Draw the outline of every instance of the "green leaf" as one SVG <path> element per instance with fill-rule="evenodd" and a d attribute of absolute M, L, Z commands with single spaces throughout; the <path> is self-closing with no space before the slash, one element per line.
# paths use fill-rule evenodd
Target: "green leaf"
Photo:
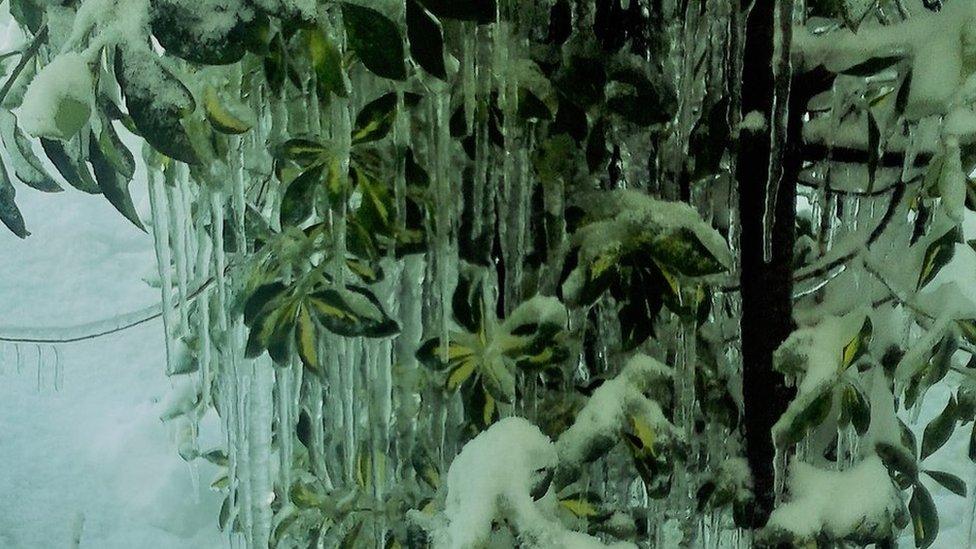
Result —
<path fill-rule="evenodd" d="M 17 125 L 15 117 L 8 112 L 3 118 L 2 140 L 17 179 L 30 187 L 43 192 L 59 192 L 63 190 L 44 169 L 43 165 L 34 153 L 30 142 Z"/>
<path fill-rule="evenodd" d="M 458 278 L 458 283 L 452 296 L 452 313 L 455 320 L 469 332 L 475 333 L 481 330 L 484 312 L 484 307 L 482 302 L 483 282 L 482 273 L 473 267 L 462 272 Z"/>
<path fill-rule="evenodd" d="M 364 522 L 359 522 L 347 532 L 340 542 L 337 549 L 354 549 L 358 547 L 357 542 Z"/>
<path fill-rule="evenodd" d="M 323 161 L 328 156 L 329 150 L 327 146 L 319 142 L 305 138 L 294 138 L 286 141 L 277 147 L 275 154 L 277 158 L 296 162 L 301 165 L 305 166 Z"/>
<path fill-rule="evenodd" d="M 655 259 L 685 275 L 694 277 L 724 272 L 726 268 L 701 242 L 692 230 L 684 228 L 677 231 L 668 233 L 653 240 L 650 246 L 650 253 Z"/>
<path fill-rule="evenodd" d="M 366 288 L 348 285 L 346 289 L 330 288 L 311 294 L 306 301 L 324 327 L 336 334 L 348 337 L 364 336 L 369 337 L 385 337 L 396 334 L 399 330 L 397 323 L 390 318 L 374 295 Z"/>
<path fill-rule="evenodd" d="M 955 426 L 956 418 L 956 402 L 954 398 L 950 398 L 943 411 L 927 425 L 923 433 L 921 448 L 921 459 L 925 459 L 940 448 L 947 442 L 951 435 Z"/>
<path fill-rule="evenodd" d="M 841 405 L 841 416 L 839 422 L 842 426 L 849 424 L 853 424 L 855 431 L 858 435 L 863 435 L 869 428 L 871 416 L 870 405 L 866 397 L 855 387 L 851 384 L 847 384 L 843 389 Z"/>
<path fill-rule="evenodd" d="M 44 6 L 40 5 L 34 0 L 10 0 L 10 13 L 17 22 L 26 27 L 33 33 L 37 33 L 40 28 L 44 18 Z"/>
<path fill-rule="evenodd" d="M 905 57 L 900 55 L 890 56 L 874 57 L 843 70 L 839 71 L 842 74 L 854 76 L 863 76 L 861 77 L 871 76 L 897 65 Z"/>
<path fill-rule="evenodd" d="M 356 144 L 374 141 L 381 139 L 388 135 L 393 125 L 397 110 L 397 96 L 395 92 L 390 92 L 366 104 L 357 116 L 352 136 L 352 143 Z"/>
<path fill-rule="evenodd" d="M 430 74 L 443 80 L 447 79 L 446 71 L 443 54 L 444 45 L 443 34 L 439 21 L 432 15 L 416 0 L 406 0 L 406 12 L 407 34 L 410 46 L 410 52 L 413 59 Z"/>
<path fill-rule="evenodd" d="M 438 468 L 431 456 L 425 451 L 419 449 L 414 452 L 412 463 L 414 470 L 419 478 L 429 487 L 434 491 L 438 490 L 441 483 L 441 476 Z"/>
<path fill-rule="evenodd" d="M 89 194 L 100 194 L 101 190 L 93 178 L 84 162 L 69 155 L 64 145 L 59 141 L 46 138 L 39 138 L 46 155 L 64 179 L 73 187 Z"/>
<path fill-rule="evenodd" d="M 207 86 L 204 96 L 204 107 L 205 115 L 215 130 L 224 134 L 237 135 L 245 133 L 250 130 L 253 125 L 251 113 L 246 113 L 242 105 L 233 103 L 226 97 L 220 97 L 215 89 Z"/>
<path fill-rule="evenodd" d="M 930 547 L 937 537 L 939 528 L 939 520 L 936 507 L 929 492 L 920 484 L 916 484 L 909 505 L 909 512 L 911 516 L 914 531 L 915 547 L 923 549 Z"/>
<path fill-rule="evenodd" d="M 924 470 L 924 472 L 944 487 L 955 494 L 965 498 L 967 491 L 966 483 L 958 477 L 947 472 L 931 470 Z"/>
<path fill-rule="evenodd" d="M 92 166 L 96 180 L 105 198 L 122 214 L 141 230 L 146 230 L 135 209 L 128 188 L 130 180 L 120 175 L 110 161 L 102 151 L 97 138 L 92 131 L 90 138 L 89 147 L 89 160 Z"/>
<path fill-rule="evenodd" d="M 98 141 L 99 147 L 105 158 L 120 175 L 126 180 L 130 180 L 135 176 L 136 166 L 135 160 L 131 152 L 124 144 L 120 138 L 111 122 L 103 118 L 102 131 Z"/>
<path fill-rule="evenodd" d="M 280 221 L 282 226 L 297 226 L 304 222 L 312 215 L 316 188 L 323 183 L 324 164 L 318 164 L 306 170 L 290 182 L 282 198 L 280 209 Z"/>
<path fill-rule="evenodd" d="M 878 443 L 875 447 L 876 453 L 890 473 L 898 482 L 899 487 L 905 489 L 918 479 L 918 467 L 914 455 L 910 454 L 903 448 L 885 443 Z"/>
<path fill-rule="evenodd" d="M 332 93 L 339 97 L 348 97 L 348 92 L 345 81 L 341 53 L 333 41 L 325 34 L 317 29 L 306 31 L 306 43 L 312 65 L 316 75 L 316 81 L 320 101 L 326 101 Z"/>
<path fill-rule="evenodd" d="M 921 270 L 919 274 L 918 281 L 916 289 L 919 290 L 931 281 L 949 261 L 953 258 L 955 251 L 955 246 L 959 239 L 958 228 L 951 229 L 938 239 L 931 243 L 925 252 Z"/>
<path fill-rule="evenodd" d="M 873 325 L 870 316 L 866 316 L 864 321 L 857 335 L 849 342 L 844 347 L 842 351 L 841 371 L 845 370 L 849 367 L 867 352 L 873 333 Z"/>
<path fill-rule="evenodd" d="M 344 2 L 341 5 L 344 22 L 350 47 L 369 70 L 380 77 L 396 80 L 405 80 L 406 72 L 402 39 L 396 24 L 376 10 Z"/>
<path fill-rule="evenodd" d="M 270 305 L 276 303 L 284 294 L 288 288 L 283 284 L 279 282 L 271 282 L 273 283 L 263 284 L 254 290 L 245 302 L 243 310 L 243 318 L 246 325 L 251 326 L 259 314 Z"/>
<path fill-rule="evenodd" d="M 3 163 L 2 158 L 0 158 L 0 219 L 8 229 L 21 239 L 25 238 L 30 235 L 25 226 L 22 215 L 14 200 L 16 192 L 8 176 L 6 168 Z"/>
<path fill-rule="evenodd" d="M 230 12 L 215 14 L 207 4 L 183 4 L 169 0 L 155 0 L 151 23 L 153 35 L 168 53 L 194 63 L 209 65 L 225 65 L 235 63 L 243 57 L 247 50 L 245 37 L 248 32 L 248 27 L 253 24 L 260 24 L 262 16 L 251 17 L 247 22 L 242 18 L 242 14 Z M 205 16 L 212 17 L 231 17 L 238 18 L 236 24 L 222 34 L 210 33 L 205 37 L 196 30 L 208 22 L 203 20 Z"/>
<path fill-rule="evenodd" d="M 157 151 L 176 160 L 195 165 L 199 160 L 190 139 L 180 121 L 184 115 L 194 110 L 195 104 L 192 95 L 183 83 L 167 69 L 160 62 L 152 53 L 128 54 L 132 59 L 123 59 L 123 50 L 119 48 L 116 52 L 116 74 L 125 96 L 126 107 L 139 134 Z M 160 77 L 155 89 L 148 90 L 131 82 L 126 72 L 130 62 L 139 70 Z"/>
<path fill-rule="evenodd" d="M 777 445 L 785 448 L 802 441 L 809 429 L 822 423 L 831 409 L 833 398 L 833 391 L 828 388 L 824 388 L 821 393 L 811 400 L 807 406 L 796 414 L 789 425 L 778 435 Z"/>
<path fill-rule="evenodd" d="M 488 393 L 497 401 L 509 404 L 515 401 L 516 391 L 515 376 L 502 360 L 487 360 L 482 363 L 480 370 L 481 380 L 484 387 Z"/>
<path fill-rule="evenodd" d="M 295 337 L 296 341 L 296 348 L 304 366 L 312 372 L 316 373 L 320 373 L 321 369 L 318 352 L 318 329 L 307 307 L 303 305 L 299 308 L 296 323 Z"/>
<path fill-rule="evenodd" d="M 422 0 L 423 5 L 435 15 L 441 18 L 475 22 L 479 24 L 487 24 L 495 22 L 497 14 L 496 0 Z"/>

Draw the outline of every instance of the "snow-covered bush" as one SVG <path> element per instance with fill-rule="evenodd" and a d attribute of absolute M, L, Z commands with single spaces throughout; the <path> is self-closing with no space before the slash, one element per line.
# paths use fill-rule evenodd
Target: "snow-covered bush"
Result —
<path fill-rule="evenodd" d="M 180 423 L 182 458 L 210 460 L 223 470 L 212 486 L 224 495 L 219 527 L 248 547 L 721 546 L 754 542 L 891 544 L 910 520 L 918 547 L 935 544 L 939 518 L 929 479 L 964 497 L 966 482 L 926 461 L 976 415 L 974 369 L 958 359 L 976 352 L 976 310 L 943 267 L 970 256 L 963 222 L 976 205 L 974 130 L 976 13 L 970 3 L 900 1 L 791 3 L 694 2 L 514 0 L 12 0 L 6 4 L 26 37 L 0 91 L 0 220 L 21 239 L 30 234 L 15 201 L 19 183 L 47 193 L 71 188 L 103 197 L 155 242 L 169 370 L 179 388 L 162 419 Z M 933 386 L 952 392 L 917 443 L 910 426 Z M 198 448 L 196 423 L 215 410 L 223 422 L 226 448 Z M 128 190 L 137 173 L 147 173 L 151 215 L 141 215 Z"/>

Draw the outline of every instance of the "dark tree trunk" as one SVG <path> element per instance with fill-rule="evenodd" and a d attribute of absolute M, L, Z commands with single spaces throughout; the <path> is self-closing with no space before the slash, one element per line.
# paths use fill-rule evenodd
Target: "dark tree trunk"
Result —
<path fill-rule="evenodd" d="M 746 456 L 752 472 L 756 499 L 751 519 L 755 527 L 765 525 L 774 503 L 774 447 L 771 428 L 785 410 L 793 394 L 785 385 L 783 376 L 772 370 L 772 354 L 793 329 L 791 297 L 796 214 L 795 203 L 797 173 L 800 167 L 799 132 L 802 122 L 795 109 L 791 109 L 782 175 L 775 207 L 775 221 L 771 235 L 771 257 L 769 263 L 764 260 L 763 218 L 766 205 L 766 183 L 769 172 L 772 140 L 768 121 L 765 131 L 741 131 L 738 143 L 736 174 L 739 192 L 739 208 L 741 227 L 741 280 L 742 314 L 741 325 Z M 754 4 L 746 19 L 741 86 L 741 114 L 755 112 L 762 113 L 766 121 L 772 120 L 775 84 L 773 73 L 774 57 L 774 12 L 777 2 L 760 0 Z"/>

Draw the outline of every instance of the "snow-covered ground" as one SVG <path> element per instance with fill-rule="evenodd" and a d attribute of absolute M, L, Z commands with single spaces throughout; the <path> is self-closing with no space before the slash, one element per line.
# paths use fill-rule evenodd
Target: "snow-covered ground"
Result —
<path fill-rule="evenodd" d="M 171 384 L 164 374 L 164 347 L 160 322 L 153 321 L 114 335 L 70 345 L 46 346 L 0 344 L 0 547 L 7 549 L 86 548 L 198 549 L 227 546 L 215 523 L 221 499 L 208 488 L 215 469 L 207 463 L 188 465 L 179 458 L 171 429 L 157 418 Z M 71 190 L 47 196 L 18 184 L 18 201 L 33 235 L 23 242 L 2 229 L 0 236 L 0 326 L 70 326 L 133 311 L 159 302 L 159 292 L 141 280 L 156 269 L 151 239 L 119 215 L 104 198 Z M 133 183 L 137 203 L 144 194 L 145 184 Z M 144 213 L 149 207 L 143 198 L 138 208 Z"/>

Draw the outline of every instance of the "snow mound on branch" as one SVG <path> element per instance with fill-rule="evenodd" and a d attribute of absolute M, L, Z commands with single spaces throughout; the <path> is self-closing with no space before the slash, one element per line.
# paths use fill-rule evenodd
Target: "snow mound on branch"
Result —
<path fill-rule="evenodd" d="M 620 248 L 635 235 L 668 235 L 684 230 L 693 234 L 701 245 L 725 268 L 730 268 L 733 263 L 731 251 L 721 234 L 705 222 L 694 208 L 684 203 L 658 200 L 636 190 L 624 189 L 592 195 L 587 195 L 581 203 L 589 216 L 596 221 L 580 228 L 577 232 L 576 238 L 580 246 L 581 258 L 592 259 L 616 247 Z"/>
<path fill-rule="evenodd" d="M 18 114 L 22 129 L 35 137 L 70 138 L 87 120 L 91 107 L 93 84 L 91 72 L 84 57 L 78 53 L 70 52 L 56 57 L 35 76 L 28 87 Z"/>
<path fill-rule="evenodd" d="M 447 477 L 447 495 L 444 515 L 446 520 L 432 533 L 434 547 L 440 549 L 463 549 L 483 546 L 491 538 L 493 521 L 507 519 L 522 541 L 530 547 L 546 548 L 557 547 L 584 549 L 608 547 L 597 539 L 585 534 L 568 530 L 556 520 L 551 501 L 534 499 L 532 493 L 541 498 L 540 492 L 548 492 L 548 480 L 557 463 L 556 445 L 534 425 L 522 418 L 512 417 L 501 420 L 466 444 L 450 466 Z M 610 547 L 627 548 L 631 544 L 617 544 Z"/>
<path fill-rule="evenodd" d="M 893 532 L 897 517 L 905 512 L 898 490 L 890 479 L 886 468 L 877 456 L 871 456 L 845 471 L 824 470 L 799 461 L 792 464 L 788 484 L 790 500 L 774 510 L 763 534 L 777 539 L 810 540 L 823 533 L 830 539 L 853 538 L 863 540 L 875 540 L 886 537 Z"/>
<path fill-rule="evenodd" d="M 800 377 L 796 396 L 772 429 L 777 440 L 787 430 L 793 426 L 795 420 L 829 385 L 833 384 L 841 373 L 844 347 L 856 336 L 866 317 L 864 311 L 854 311 L 842 317 L 827 317 L 814 326 L 799 329 L 793 332 L 774 354 L 774 363 L 777 370 L 786 374 Z"/>
<path fill-rule="evenodd" d="M 673 427 L 663 414 L 659 404 L 643 395 L 655 382 L 672 378 L 672 369 L 647 355 L 639 354 L 630 359 L 617 377 L 607 381 L 597 388 L 570 428 L 561 435 L 557 443 L 560 458 L 565 466 L 578 466 L 588 461 L 596 451 L 605 448 L 617 438 L 620 431 L 627 423 L 627 415 L 632 414 L 641 417 L 663 440 L 672 434 Z"/>

